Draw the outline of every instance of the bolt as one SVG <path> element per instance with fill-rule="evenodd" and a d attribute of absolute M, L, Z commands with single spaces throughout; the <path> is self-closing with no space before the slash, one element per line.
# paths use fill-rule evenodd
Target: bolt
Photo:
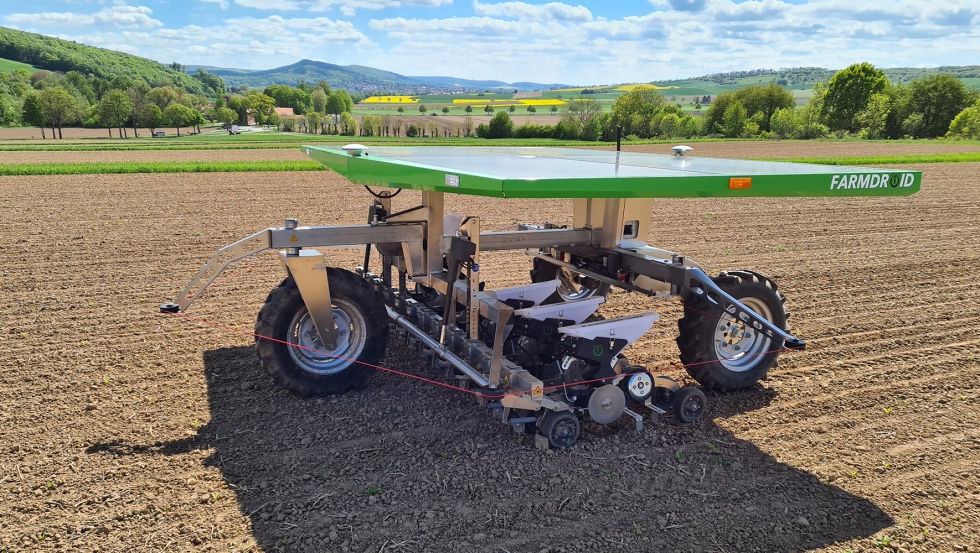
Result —
<path fill-rule="evenodd" d="M 735 344 L 734 348 L 736 351 L 740 351 L 740 346 L 736 345 Z"/>
<path fill-rule="evenodd" d="M 725 325 L 721 325 L 719 328 L 720 331 L 725 331 L 727 327 Z"/>
<path fill-rule="evenodd" d="M 310 337 L 310 333 L 309 331 L 305 331 L 304 334 L 305 337 Z"/>
<path fill-rule="evenodd" d="M 343 330 L 341 330 L 337 333 L 341 336 L 343 336 L 347 333 Z"/>
<path fill-rule="evenodd" d="M 603 408 L 607 408 L 611 407 L 611 401 L 607 399 L 602 402 L 601 405 Z"/>

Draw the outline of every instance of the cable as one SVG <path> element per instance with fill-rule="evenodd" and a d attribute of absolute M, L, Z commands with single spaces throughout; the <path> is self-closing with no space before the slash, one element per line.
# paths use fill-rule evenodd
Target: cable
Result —
<path fill-rule="evenodd" d="M 364 184 L 364 187 L 370 194 L 376 198 L 383 199 L 389 199 L 394 197 L 398 195 L 402 190 L 401 188 L 396 189 L 395 193 L 387 194 L 380 194 L 375 192 L 368 186 Z"/>

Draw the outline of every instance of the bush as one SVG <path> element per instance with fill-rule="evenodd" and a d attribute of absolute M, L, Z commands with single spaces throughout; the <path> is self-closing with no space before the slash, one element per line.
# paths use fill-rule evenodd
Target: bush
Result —
<path fill-rule="evenodd" d="M 526 123 L 514 130 L 514 138 L 551 138 L 554 133 L 554 127 L 549 125 L 537 125 Z"/>
<path fill-rule="evenodd" d="M 413 138 L 419 136 L 419 129 L 416 125 L 412 124 L 413 125 L 410 125 L 406 131 L 406 135 L 407 137 L 411 137 Z"/>
<path fill-rule="evenodd" d="M 513 134 L 513 123 L 507 113 L 503 111 L 500 111 L 493 117 L 489 123 L 486 137 L 491 139 L 504 138 L 510 138 Z"/>
<path fill-rule="evenodd" d="M 489 128 L 487 124 L 481 123 L 476 128 L 475 133 L 478 138 L 488 138 L 489 132 Z"/>
<path fill-rule="evenodd" d="M 578 124 L 572 120 L 563 118 L 554 128 L 553 138 L 560 139 L 574 140 L 580 138 L 580 130 Z"/>
<path fill-rule="evenodd" d="M 975 140 L 980 138 L 980 102 L 973 107 L 967 108 L 958 114 L 953 120 L 946 136 L 949 138 Z"/>

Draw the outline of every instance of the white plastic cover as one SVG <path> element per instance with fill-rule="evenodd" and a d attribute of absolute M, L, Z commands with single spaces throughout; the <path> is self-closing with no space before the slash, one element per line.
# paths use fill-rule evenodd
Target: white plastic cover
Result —
<path fill-rule="evenodd" d="M 605 298 L 600 295 L 582 300 L 537 306 L 514 311 L 514 315 L 541 321 L 548 319 L 561 319 L 571 321 L 577 324 L 582 322 L 597 310 L 600 304 L 604 303 Z"/>
<path fill-rule="evenodd" d="M 597 338 L 606 338 L 625 339 L 629 345 L 647 332 L 659 318 L 658 314 L 650 312 L 620 318 L 574 325 L 560 328 L 559 332 L 573 337 L 591 340 Z"/>

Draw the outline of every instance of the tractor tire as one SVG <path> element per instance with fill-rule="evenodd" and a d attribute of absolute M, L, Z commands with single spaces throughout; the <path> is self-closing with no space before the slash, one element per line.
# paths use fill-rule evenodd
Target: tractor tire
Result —
<path fill-rule="evenodd" d="M 685 310 L 684 315 L 678 322 L 679 334 L 676 341 L 680 351 L 680 359 L 689 374 L 707 390 L 725 392 L 746 389 L 765 379 L 769 370 L 776 365 L 782 343 L 776 343 L 750 327 L 738 322 L 716 305 L 699 296 L 685 293 L 682 297 Z M 780 328 L 788 331 L 787 321 L 789 313 L 785 306 L 785 298 L 772 280 L 750 271 L 721 272 L 713 281 L 727 293 Z"/>
<path fill-rule="evenodd" d="M 558 278 L 561 282 L 555 293 L 542 303 L 549 304 L 586 299 L 597 295 L 602 296 L 608 295 L 611 289 L 610 285 L 582 275 L 570 270 L 548 262 L 544 259 L 534 258 L 532 269 L 530 273 L 532 283 L 544 282 Z"/>
<path fill-rule="evenodd" d="M 287 278 L 276 288 L 271 291 L 259 313 L 255 327 L 257 353 L 261 363 L 277 384 L 302 397 L 341 394 L 351 389 L 362 387 L 369 367 L 379 362 L 383 357 L 387 346 L 389 331 L 388 318 L 383 301 L 365 280 L 348 271 L 327 267 L 327 275 L 338 333 L 337 347 L 329 352 L 319 344 L 317 333 L 298 289 L 292 277 Z"/>

